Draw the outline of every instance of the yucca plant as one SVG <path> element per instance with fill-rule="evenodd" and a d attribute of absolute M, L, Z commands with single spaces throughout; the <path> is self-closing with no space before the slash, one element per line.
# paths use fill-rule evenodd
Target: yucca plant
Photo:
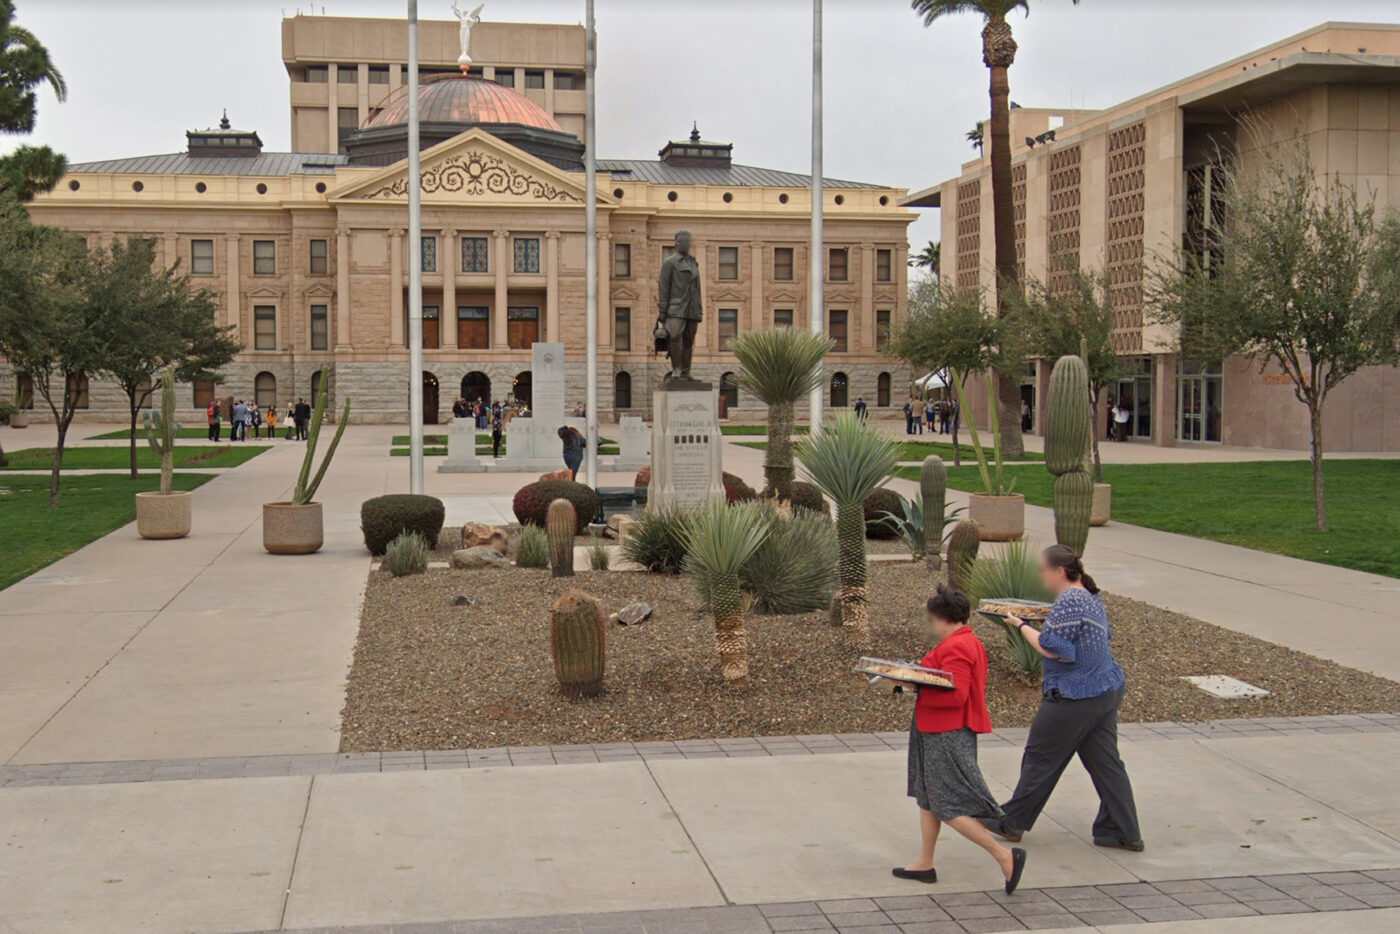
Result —
<path fill-rule="evenodd" d="M 403 532 L 394 538 L 386 547 L 383 564 L 395 578 L 423 573 L 427 570 L 430 547 L 426 538 L 417 532 Z"/>
<path fill-rule="evenodd" d="M 842 411 L 827 429 L 801 442 L 797 453 L 807 479 L 837 504 L 837 519 L 839 600 L 842 624 L 851 628 L 856 648 L 863 652 L 869 649 L 870 637 L 866 606 L 866 593 L 868 572 L 865 542 L 864 500 L 875 490 L 883 486 L 898 463 L 898 447 L 893 441 L 849 411 Z"/>
<path fill-rule="evenodd" d="M 765 500 L 759 502 L 767 524 L 767 535 L 740 571 L 741 588 L 752 598 L 751 610 L 758 613 L 781 615 L 800 614 L 828 607 L 837 585 L 837 546 L 834 525 L 828 517 L 805 509 L 796 509 Z M 710 597 L 706 578 L 697 578 L 702 604 L 708 608 Z"/>
<path fill-rule="evenodd" d="M 746 502 L 732 505 L 716 504 L 690 513 L 685 521 L 686 547 L 685 570 L 704 582 L 704 590 L 708 591 L 708 604 L 714 617 L 716 645 L 720 659 L 722 676 L 729 683 L 740 687 L 747 680 L 748 672 L 744 624 L 745 598 L 741 585 L 741 573 L 745 564 L 762 543 L 767 533 L 767 522 L 762 508 L 758 503 Z"/>
<path fill-rule="evenodd" d="M 1037 553 L 1026 541 L 1009 542 L 992 555 L 978 558 L 972 565 L 967 587 L 975 605 L 986 599 L 1007 598 L 1048 602 L 1054 598 L 1039 578 Z M 1015 671 L 1030 676 L 1039 676 L 1042 668 L 1042 655 L 1025 638 L 1017 628 L 999 620 L 1008 650 L 1008 656 Z"/>
<path fill-rule="evenodd" d="M 550 552 L 548 536 L 543 528 L 533 525 L 526 525 L 522 527 L 516 542 L 516 563 L 518 567 L 533 568 L 549 567 Z"/>
<path fill-rule="evenodd" d="M 764 466 L 767 493 L 785 501 L 790 499 L 794 473 L 792 440 L 795 403 L 807 397 L 811 391 L 823 382 L 822 360 L 835 344 L 824 336 L 790 328 L 775 328 L 740 333 L 733 338 L 731 348 L 742 368 L 735 379 L 739 389 L 755 396 L 767 405 L 767 443 Z"/>

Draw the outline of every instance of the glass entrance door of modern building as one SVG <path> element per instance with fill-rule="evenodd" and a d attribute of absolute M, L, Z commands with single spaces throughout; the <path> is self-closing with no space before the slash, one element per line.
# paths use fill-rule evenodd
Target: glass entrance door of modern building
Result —
<path fill-rule="evenodd" d="M 1184 367 L 1178 379 L 1177 407 L 1178 415 L 1177 439 L 1184 442 L 1201 442 L 1218 443 L 1222 441 L 1221 428 L 1223 405 L 1223 381 L 1220 364 Z"/>
<path fill-rule="evenodd" d="M 1151 439 L 1152 435 L 1152 409 L 1154 390 L 1153 361 L 1150 355 L 1125 359 L 1127 373 L 1112 386 L 1108 417 L 1110 423 L 1113 419 L 1113 406 L 1120 401 L 1129 409 L 1130 417 L 1126 427 L 1125 438 Z"/>

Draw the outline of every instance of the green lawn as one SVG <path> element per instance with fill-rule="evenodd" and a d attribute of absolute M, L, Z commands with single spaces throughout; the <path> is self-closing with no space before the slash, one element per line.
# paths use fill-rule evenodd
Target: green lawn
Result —
<path fill-rule="evenodd" d="M 45 476 L 16 476 L 0 478 L 0 534 L 0 590 L 134 519 L 135 515 L 134 493 L 158 489 L 159 477 L 146 475 L 134 480 L 122 475 L 96 476 L 63 477 L 61 482 L 58 507 L 52 510 L 47 507 L 49 478 Z M 173 487 L 183 490 L 194 489 L 212 478 L 207 475 L 176 474 Z"/>
<path fill-rule="evenodd" d="M 932 442 L 899 442 L 899 460 L 906 462 L 920 461 L 932 454 L 938 455 L 951 464 L 955 452 L 952 443 Z M 971 460 L 975 461 L 975 453 L 971 444 L 959 442 L 964 462 Z M 762 450 L 766 450 L 767 442 L 742 441 L 734 443 L 739 446 Z M 1021 460 L 1038 462 L 1043 461 L 1043 456 L 1036 452 L 1026 451 Z"/>
<path fill-rule="evenodd" d="M 1400 572 L 1400 460 L 1339 460 L 1323 462 L 1331 533 L 1317 533 L 1314 528 L 1310 470 L 1307 461 L 1254 462 L 1218 464 L 1105 465 L 1103 478 L 1113 485 L 1113 518 L 1124 522 L 1399 578 Z M 1052 477 L 1042 466 L 1010 465 L 1006 473 L 1017 478 L 1016 492 L 1024 493 L 1030 504 L 1052 506 Z M 964 490 L 981 490 L 981 482 L 975 465 L 949 470 L 949 486 Z M 918 468 L 905 467 L 898 474 L 917 481 Z"/>
<path fill-rule="evenodd" d="M 236 467 L 268 449 L 264 446 L 224 445 L 220 446 L 207 445 L 203 446 L 176 446 L 174 454 L 175 467 L 206 467 L 213 468 Z M 130 451 L 125 447 L 75 447 L 64 450 L 63 469 L 129 469 Z M 9 452 L 7 470 L 48 469 L 52 466 L 53 449 L 29 448 Z M 137 467 L 151 469 L 160 467 L 159 458 L 146 444 L 137 447 Z"/>
<path fill-rule="evenodd" d="M 447 456 L 447 447 L 425 444 L 424 451 L 425 456 Z M 392 448 L 390 452 L 391 456 L 406 457 L 410 455 L 410 448 L 406 446 Z M 476 448 L 476 454 L 480 456 L 488 456 L 492 454 L 492 449 L 489 443 L 484 445 L 478 444 Z M 601 446 L 599 450 L 600 455 L 616 455 L 620 453 L 620 449 L 616 447 Z M 503 441 L 500 451 L 501 455 L 506 452 L 506 446 Z"/>
<path fill-rule="evenodd" d="M 767 425 L 722 425 L 721 430 L 722 435 L 739 436 L 767 436 Z M 794 434 L 804 435 L 809 433 L 809 426 L 799 425 L 794 428 Z"/>
<path fill-rule="evenodd" d="M 178 438 L 188 440 L 207 440 L 207 425 L 198 427 L 182 426 Z M 126 440 L 130 438 L 130 432 L 127 428 L 90 436 L 85 440 Z M 137 432 L 138 442 L 143 443 L 146 436 L 144 427 L 138 427 Z M 226 423 L 221 429 L 221 439 L 226 439 L 228 435 L 228 427 Z M 282 433 L 282 428 L 279 424 L 277 431 L 279 438 Z M 249 441 L 264 440 L 252 437 L 250 432 Z"/>

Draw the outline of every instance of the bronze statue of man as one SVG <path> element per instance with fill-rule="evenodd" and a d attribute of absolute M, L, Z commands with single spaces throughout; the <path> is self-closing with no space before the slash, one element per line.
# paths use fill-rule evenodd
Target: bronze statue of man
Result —
<path fill-rule="evenodd" d="M 672 368 L 667 380 L 691 380 L 691 358 L 697 330 L 702 318 L 702 306 L 699 269 L 697 261 L 691 254 L 691 234 L 686 230 L 679 230 L 675 236 L 675 251 L 662 262 L 658 286 L 658 330 L 665 329 L 667 352 Z"/>

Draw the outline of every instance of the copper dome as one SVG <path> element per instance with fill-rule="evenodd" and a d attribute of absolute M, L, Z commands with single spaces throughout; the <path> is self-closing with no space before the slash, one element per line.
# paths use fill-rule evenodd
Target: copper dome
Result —
<path fill-rule="evenodd" d="M 427 123 L 514 124 L 559 132 L 565 132 L 547 111 L 520 93 L 485 79 L 451 76 L 422 85 L 419 90 L 419 121 Z M 363 126 L 367 129 L 408 123 L 408 93 L 399 93 Z"/>

